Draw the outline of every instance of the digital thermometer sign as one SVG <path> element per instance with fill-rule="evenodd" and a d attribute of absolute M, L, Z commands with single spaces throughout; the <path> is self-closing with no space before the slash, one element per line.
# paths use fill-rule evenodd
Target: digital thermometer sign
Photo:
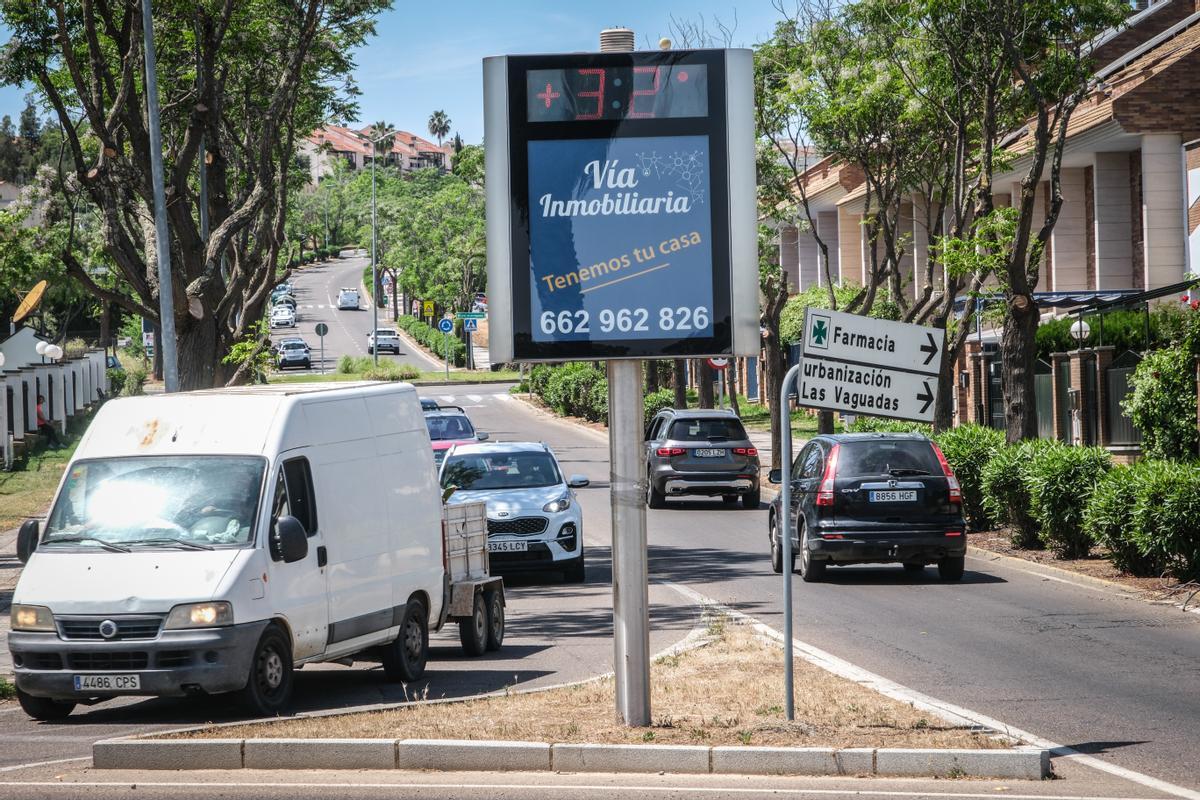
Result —
<path fill-rule="evenodd" d="M 759 348 L 751 53 L 742 49 L 499 57 L 485 60 L 485 131 L 489 292 L 489 344 L 494 362 L 754 354 Z"/>

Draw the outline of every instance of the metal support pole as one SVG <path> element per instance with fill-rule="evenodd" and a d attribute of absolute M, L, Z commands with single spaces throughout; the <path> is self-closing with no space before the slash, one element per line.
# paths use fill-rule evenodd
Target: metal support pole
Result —
<path fill-rule="evenodd" d="M 378 299 L 376 295 L 378 288 L 376 257 L 376 193 L 375 168 L 377 141 L 372 142 L 371 171 L 371 269 L 372 283 L 370 297 L 372 305 L 372 342 L 376 338 L 378 329 Z M 372 351 L 373 364 L 378 365 L 378 348 L 373 346 Z"/>
<path fill-rule="evenodd" d="M 789 408 L 789 389 L 799 374 L 803 364 L 798 364 L 787 371 L 783 381 L 776 413 L 781 416 L 781 503 L 778 524 L 783 556 L 784 599 L 785 703 L 786 720 L 794 721 L 794 677 L 792 579 L 793 550 L 791 539 L 791 487 L 792 437 Z"/>
<path fill-rule="evenodd" d="M 166 218 L 163 161 L 151 0 L 142 0 L 142 15 L 145 56 L 146 88 L 146 100 L 150 139 L 151 176 L 153 184 L 156 250 L 159 286 L 160 341 L 156 343 L 161 349 L 165 392 L 179 391 L 177 347 L 173 297 L 173 282 L 170 258 L 169 235 Z"/>
<path fill-rule="evenodd" d="M 449 380 L 449 349 L 450 334 L 443 334 L 444 340 L 445 375 L 447 380 Z"/>
<path fill-rule="evenodd" d="M 608 361 L 611 515 L 613 579 L 614 647 L 617 713 L 626 725 L 640 727 L 650 724 L 649 646 L 648 637 L 648 577 L 645 497 L 647 479 L 642 448 L 644 410 L 641 362 L 634 360 Z"/>

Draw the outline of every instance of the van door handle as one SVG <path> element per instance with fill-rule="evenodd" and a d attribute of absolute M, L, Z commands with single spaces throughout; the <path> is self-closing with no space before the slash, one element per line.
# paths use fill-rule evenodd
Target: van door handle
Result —
<path fill-rule="evenodd" d="M 325 546 L 318 546 L 317 551 L 317 559 L 318 567 L 325 567 L 327 563 L 327 551 Z"/>

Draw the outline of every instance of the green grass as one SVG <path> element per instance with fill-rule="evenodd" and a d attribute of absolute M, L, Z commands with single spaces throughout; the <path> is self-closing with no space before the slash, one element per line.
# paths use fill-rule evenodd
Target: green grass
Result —
<path fill-rule="evenodd" d="M 432 383 L 442 383 L 447 381 L 468 384 L 480 381 L 515 381 L 520 379 L 519 372 L 512 370 L 503 370 L 495 372 L 489 370 L 463 371 L 450 371 L 448 379 L 444 371 L 422 371 L 419 377 L 409 382 L 418 385 Z M 272 374 L 269 378 L 269 383 L 297 383 L 351 381 L 363 380 L 362 373 L 341 373 L 329 372 L 324 374 Z"/>
<path fill-rule="evenodd" d="M 770 431 L 770 409 L 763 405 L 748 402 L 745 397 L 739 396 L 741 416 L 746 429 L 756 431 Z M 793 411 L 791 415 L 791 423 L 793 435 L 797 437 L 808 438 L 817 435 L 818 421 L 816 415 L 811 415 L 805 411 Z M 835 421 L 835 429 L 840 429 L 840 424 Z"/>
<path fill-rule="evenodd" d="M 0 678 L 0 699 L 10 699 L 16 696 L 16 686 L 4 678 Z"/>
<path fill-rule="evenodd" d="M 24 468 L 9 472 L 0 472 L 0 531 L 7 531 L 18 526 L 26 519 L 42 515 L 53 497 L 64 469 L 74 451 L 76 440 L 70 442 L 68 447 L 58 450 L 45 450 L 28 455 Z"/>

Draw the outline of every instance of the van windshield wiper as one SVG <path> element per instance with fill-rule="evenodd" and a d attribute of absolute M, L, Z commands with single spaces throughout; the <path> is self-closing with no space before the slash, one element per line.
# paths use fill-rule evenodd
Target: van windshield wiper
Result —
<path fill-rule="evenodd" d="M 118 544 L 129 545 L 140 545 L 144 544 L 159 545 L 175 545 L 190 549 L 211 551 L 216 549 L 213 546 L 171 537 L 156 537 L 146 539 L 122 541 Z"/>
<path fill-rule="evenodd" d="M 886 471 L 893 476 L 912 475 L 931 475 L 934 474 L 924 469 L 912 468 L 891 468 Z"/>
<path fill-rule="evenodd" d="M 41 543 L 42 546 L 56 544 L 75 544 L 89 542 L 98 544 L 104 549 L 113 552 L 130 552 L 129 548 L 116 543 L 94 537 L 86 536 L 64 536 L 46 540 Z"/>

